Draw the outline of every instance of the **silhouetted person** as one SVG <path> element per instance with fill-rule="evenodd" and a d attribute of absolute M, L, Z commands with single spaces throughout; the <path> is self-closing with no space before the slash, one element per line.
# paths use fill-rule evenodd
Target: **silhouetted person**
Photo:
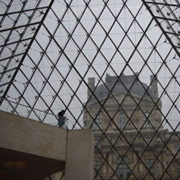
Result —
<path fill-rule="evenodd" d="M 65 110 L 63 110 L 59 112 L 58 115 L 58 126 L 62 128 L 62 127 L 67 128 L 65 125 L 65 121 L 68 119 L 63 115 L 65 114 Z"/>

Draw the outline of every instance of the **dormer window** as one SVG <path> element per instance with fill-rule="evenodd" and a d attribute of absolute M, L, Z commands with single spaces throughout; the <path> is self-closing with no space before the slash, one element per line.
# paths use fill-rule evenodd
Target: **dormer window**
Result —
<path fill-rule="evenodd" d="M 149 137 L 145 137 L 145 142 L 148 146 L 150 144 L 151 140 L 151 138 Z"/>
<path fill-rule="evenodd" d="M 145 128 L 151 128 L 152 127 L 151 120 L 152 122 L 151 113 L 149 112 L 145 112 L 144 115 L 145 116 L 144 119 L 145 122 L 144 125 Z"/>
<path fill-rule="evenodd" d="M 118 126 L 122 131 L 124 129 L 128 121 L 128 118 L 126 114 L 122 113 L 120 113 L 118 121 Z"/>

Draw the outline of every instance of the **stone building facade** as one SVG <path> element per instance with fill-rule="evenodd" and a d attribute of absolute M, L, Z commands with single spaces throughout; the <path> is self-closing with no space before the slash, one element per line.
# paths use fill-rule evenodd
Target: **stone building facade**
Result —
<path fill-rule="evenodd" d="M 170 132 L 163 127 L 162 123 L 165 118 L 161 110 L 163 105 L 158 97 L 158 85 L 156 76 L 150 76 L 150 86 L 140 81 L 136 75 L 127 76 L 123 74 L 119 77 L 111 76 L 107 74 L 106 76 L 105 83 L 97 86 L 95 86 L 95 78 L 89 78 L 88 83 L 89 87 L 88 94 L 88 98 L 84 115 L 84 128 L 92 128 L 95 136 L 95 151 L 94 170 L 95 179 L 114 179 L 112 180 L 121 179 L 172 179 L 176 179 L 180 178 L 180 167 L 179 163 L 180 157 L 179 153 L 180 145 L 180 132 Z"/>

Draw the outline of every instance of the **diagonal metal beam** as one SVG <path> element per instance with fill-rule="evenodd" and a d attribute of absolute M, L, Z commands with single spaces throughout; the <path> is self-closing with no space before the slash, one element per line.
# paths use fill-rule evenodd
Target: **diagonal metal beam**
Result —
<path fill-rule="evenodd" d="M 165 1 L 164 3 L 160 3 L 153 0 L 151 2 L 146 0 L 142 0 L 143 3 L 155 21 L 171 45 L 179 57 L 180 57 L 180 47 L 178 42 L 178 46 L 173 42 L 171 37 L 167 34 L 169 34 L 179 40 L 179 34 L 177 34 L 169 22 L 170 21 L 172 21 L 176 23 L 180 26 L 180 20 L 175 17 L 173 18 L 175 19 L 171 19 L 167 17 L 166 16 L 159 7 L 158 5 L 165 6 L 165 7 L 169 7 L 169 10 L 171 10 L 170 6 L 179 8 L 179 4 L 171 4 L 166 2 L 166 0 Z M 173 32 L 167 32 L 164 28 L 162 24 L 164 23 L 164 22 L 169 25 L 169 26 Z M 151 7 L 154 6 L 158 9 L 156 10 L 161 13 L 162 17 L 157 16 L 152 10 Z M 174 14 L 173 11 L 172 14 Z M 160 19 L 161 21 L 158 20 Z"/>

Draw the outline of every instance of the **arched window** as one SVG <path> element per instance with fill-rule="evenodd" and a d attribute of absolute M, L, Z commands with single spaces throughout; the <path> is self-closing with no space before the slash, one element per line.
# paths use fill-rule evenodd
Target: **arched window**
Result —
<path fill-rule="evenodd" d="M 100 114 L 96 115 L 95 114 L 93 121 L 94 121 L 93 124 L 93 129 L 97 129 L 102 128 L 102 115 Z"/>
<path fill-rule="evenodd" d="M 124 180 L 128 179 L 129 175 L 130 175 L 130 171 L 129 167 L 130 165 L 130 161 L 128 157 L 126 156 L 120 156 L 117 160 L 117 173 L 118 177 L 122 180 Z"/>
<path fill-rule="evenodd" d="M 121 130 L 124 129 L 124 128 L 126 125 L 128 121 L 127 115 L 123 113 L 122 113 L 119 115 L 118 126 Z"/>

